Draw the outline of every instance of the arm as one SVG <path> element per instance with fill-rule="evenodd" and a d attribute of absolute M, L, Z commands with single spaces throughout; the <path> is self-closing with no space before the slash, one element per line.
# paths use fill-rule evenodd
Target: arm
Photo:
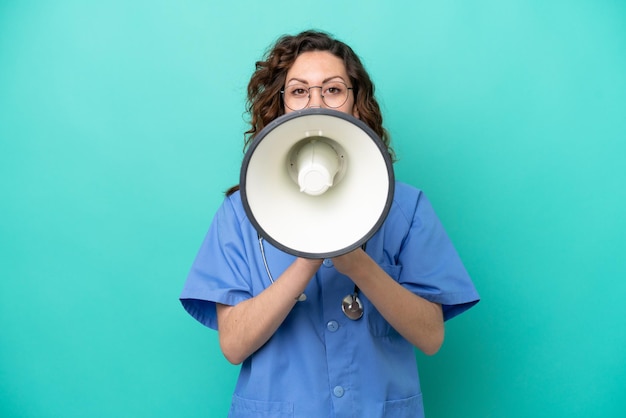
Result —
<path fill-rule="evenodd" d="M 258 295 L 233 306 L 218 304 L 217 309 L 218 329 L 220 346 L 225 357 L 233 364 L 239 364 L 268 341 L 287 316 L 295 304 L 299 295 L 304 291 L 307 285 L 318 269 L 322 261 L 298 258 L 285 271 L 275 282 Z"/>
<path fill-rule="evenodd" d="M 333 259 L 335 268 L 342 273 L 350 277 L 359 288 L 369 299 L 394 329 L 415 346 L 428 355 L 434 355 L 442 345 L 444 337 L 444 325 L 442 309 L 440 305 L 426 300 L 404 288 L 384 271 L 360 248 L 349 253 Z"/>

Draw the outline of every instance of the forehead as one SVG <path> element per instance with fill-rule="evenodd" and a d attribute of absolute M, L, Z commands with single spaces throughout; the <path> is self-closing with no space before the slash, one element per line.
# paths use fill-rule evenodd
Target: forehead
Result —
<path fill-rule="evenodd" d="M 342 59 L 327 51 L 311 51 L 300 54 L 296 59 L 287 73 L 286 81 L 288 82 L 293 79 L 310 83 L 319 83 L 334 78 L 340 78 L 347 82 L 348 78 L 346 67 Z"/>

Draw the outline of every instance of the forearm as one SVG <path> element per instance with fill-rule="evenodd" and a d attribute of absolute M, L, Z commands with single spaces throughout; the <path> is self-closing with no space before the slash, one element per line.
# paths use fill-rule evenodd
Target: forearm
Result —
<path fill-rule="evenodd" d="M 240 363 L 266 343 L 282 323 L 297 301 L 298 296 L 303 292 L 308 283 L 319 267 L 320 262 L 314 260 L 296 259 L 274 283 L 258 295 L 234 306 L 222 305 L 218 304 L 217 309 L 219 340 L 222 351 L 227 359 L 234 364 Z"/>
<path fill-rule="evenodd" d="M 425 353 L 431 355 L 436 353 L 442 345 L 444 336 L 444 326 L 442 310 L 440 305 L 433 303 L 409 291 L 394 280 L 364 252 L 359 249 L 348 255 L 340 257 L 335 263 L 353 280 L 360 290 L 372 303 L 393 328 L 415 346 Z"/>

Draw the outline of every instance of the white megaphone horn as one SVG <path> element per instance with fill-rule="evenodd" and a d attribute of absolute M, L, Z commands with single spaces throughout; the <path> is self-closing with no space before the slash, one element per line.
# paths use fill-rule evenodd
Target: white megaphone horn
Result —
<path fill-rule="evenodd" d="M 329 258 L 344 254 L 362 245 L 376 233 L 386 218 L 391 206 L 394 190 L 393 162 L 385 144 L 365 123 L 348 114 L 331 109 L 315 108 L 286 114 L 269 123 L 256 137 L 245 154 L 240 175 L 240 188 L 244 209 L 251 223 L 261 236 L 274 246 L 288 253 L 305 258 Z"/>

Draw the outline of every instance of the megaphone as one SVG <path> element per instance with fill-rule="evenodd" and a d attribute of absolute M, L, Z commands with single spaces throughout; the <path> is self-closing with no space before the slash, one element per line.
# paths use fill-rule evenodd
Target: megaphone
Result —
<path fill-rule="evenodd" d="M 240 189 L 244 209 L 250 221 L 261 237 L 282 251 L 304 258 L 331 258 L 347 253 L 361 246 L 376 233 L 387 217 L 393 199 L 394 187 L 393 163 L 386 146 L 371 128 L 351 115 L 331 109 L 313 108 L 286 114 L 275 119 L 257 134 L 244 156 L 240 174 Z"/>

